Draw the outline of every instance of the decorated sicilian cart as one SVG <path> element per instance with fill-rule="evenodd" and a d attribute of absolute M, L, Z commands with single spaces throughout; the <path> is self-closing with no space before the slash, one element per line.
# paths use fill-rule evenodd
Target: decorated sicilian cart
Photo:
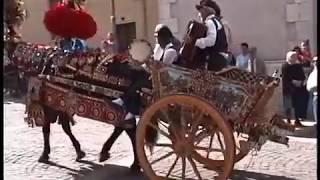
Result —
<path fill-rule="evenodd" d="M 155 63 L 151 67 L 152 71 L 153 91 L 153 102 L 144 112 L 138 125 L 137 134 L 137 149 L 140 163 L 147 175 L 153 179 L 161 178 L 159 176 L 169 177 L 175 168 L 182 166 L 178 174 L 181 179 L 186 178 L 186 161 L 188 161 L 195 174 L 196 179 L 205 179 L 209 177 L 200 174 L 199 164 L 203 165 L 207 168 L 218 172 L 217 176 L 221 179 L 226 179 L 230 174 L 233 168 L 234 163 L 240 160 L 248 154 L 250 150 L 260 150 L 261 146 L 268 140 L 284 144 L 288 144 L 288 138 L 284 136 L 289 131 L 293 131 L 292 127 L 286 125 L 278 115 L 269 113 L 265 108 L 274 90 L 278 84 L 278 79 L 266 76 L 261 76 L 234 68 L 228 68 L 216 73 L 212 72 L 198 71 Z M 149 157 L 144 146 L 146 133 L 149 127 L 157 129 L 158 133 L 164 137 L 154 144 L 155 147 L 161 147 L 156 158 Z M 168 158 L 172 160 L 168 165 L 166 171 L 157 169 L 156 163 L 161 160 L 168 162 Z"/>
<path fill-rule="evenodd" d="M 147 64 L 152 80 L 152 89 L 143 88 L 140 92 L 145 105 L 138 123 L 134 145 L 135 153 L 135 164 L 138 157 L 139 165 L 150 179 L 164 179 L 168 178 L 185 179 L 211 179 L 215 176 L 219 179 L 227 179 L 231 174 L 234 164 L 247 155 L 251 151 L 260 150 L 261 146 L 268 140 L 284 144 L 288 144 L 287 132 L 292 130 L 292 127 L 285 124 L 278 115 L 271 113 L 265 108 L 279 82 L 277 78 L 259 75 L 233 68 L 226 68 L 219 72 L 214 72 L 194 70 L 171 65 L 167 65 L 149 60 Z M 129 79 L 111 73 L 108 68 L 119 55 L 113 55 L 96 50 L 83 53 L 74 54 L 63 50 L 57 47 L 20 42 L 14 48 L 11 59 L 25 71 L 31 75 L 28 91 L 26 111 L 27 115 L 26 121 L 31 125 L 42 126 L 45 144 L 44 151 L 39 160 L 43 161 L 48 160 L 50 151 L 49 142 L 50 123 L 55 122 L 58 115 L 63 128 L 70 138 L 77 152 L 77 159 L 83 158 L 85 154 L 80 148 L 80 144 L 71 133 L 69 122 L 73 123 L 73 116 L 76 115 L 114 125 L 121 128 L 124 122 L 125 110 L 111 101 L 122 96 L 131 83 Z M 129 58 L 133 61 L 148 59 L 151 51 L 150 45 L 144 41 L 136 41 L 132 45 Z M 212 170 L 212 174 L 202 174 L 204 168 Z M 193 175 L 189 173 L 189 169 L 193 171 Z"/>
<path fill-rule="evenodd" d="M 140 164 L 145 173 L 152 179 L 170 176 L 176 166 L 183 166 L 178 175 L 183 179 L 187 177 L 186 170 L 192 167 L 197 179 L 204 179 L 200 169 L 204 167 L 218 172 L 217 176 L 225 180 L 229 176 L 235 163 L 247 155 L 250 150 L 259 150 L 268 139 L 283 144 L 289 143 L 285 135 L 287 131 L 292 129 L 283 122 L 280 117 L 274 114 L 266 113 L 265 107 L 278 83 L 278 79 L 267 76 L 261 76 L 234 68 L 228 68 L 218 72 L 198 71 L 152 61 L 149 64 L 154 89 L 143 89 L 141 93 L 143 101 L 147 102 L 147 107 L 143 112 L 137 127 L 136 146 Z M 50 107 L 58 111 L 72 115 L 76 114 L 80 116 L 119 126 L 123 123 L 125 112 L 122 108 L 112 103 L 112 99 L 120 97 L 131 82 L 124 78 L 108 74 L 107 66 L 110 62 L 110 56 L 102 53 L 83 56 L 74 56 L 50 47 L 38 46 L 32 50 L 36 57 L 31 58 L 34 64 L 45 64 L 49 62 L 42 62 L 45 56 L 51 55 L 50 63 L 44 66 L 39 76 L 32 77 L 29 86 L 28 102 L 27 106 L 28 122 L 35 121 L 36 125 L 42 126 L 45 122 L 45 115 L 44 106 Z M 157 164 L 161 161 L 173 161 L 165 168 L 157 169 Z M 153 141 L 149 140 L 150 131 L 158 132 L 158 138 Z M 21 51 L 29 46 L 23 45 L 17 48 L 17 52 Z M 153 147 L 152 153 L 147 152 L 147 147 Z M 189 161 L 190 167 L 185 163 Z"/>
<path fill-rule="evenodd" d="M 232 67 L 226 68 L 218 72 L 189 69 L 197 64 L 197 53 L 194 48 L 195 39 L 201 37 L 205 31 L 203 25 L 192 20 L 188 26 L 187 35 L 194 39 L 190 45 L 184 43 L 180 51 L 182 57 L 186 60 L 185 66 L 190 68 L 184 68 L 152 61 L 149 65 L 152 76 L 153 87 L 152 94 L 152 102 L 143 113 L 137 128 L 137 150 L 140 163 L 145 173 L 152 179 L 174 178 L 181 179 L 193 178 L 198 179 L 226 179 L 231 176 L 234 164 L 244 158 L 250 151 L 254 152 L 260 150 L 267 140 L 288 145 L 288 139 L 286 135 L 295 129 L 282 121 L 282 117 L 271 110 L 273 93 L 279 82 L 276 71 L 272 77 L 265 75 L 259 75 Z M 160 137 L 150 140 L 150 133 L 151 129 L 156 130 Z M 203 168 L 213 170 L 211 174 L 203 173 Z M 151 148 L 151 153 L 147 152 L 146 146 Z M 167 166 L 161 165 L 160 161 L 164 162 Z M 188 173 L 186 172 L 194 172 L 193 176 Z"/>

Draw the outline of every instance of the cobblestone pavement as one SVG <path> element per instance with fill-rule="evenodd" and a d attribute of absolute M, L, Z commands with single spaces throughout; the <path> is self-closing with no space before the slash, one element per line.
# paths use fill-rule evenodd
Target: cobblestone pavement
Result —
<path fill-rule="evenodd" d="M 111 149 L 112 158 L 104 163 L 99 163 L 98 158 L 102 145 L 112 132 L 113 127 L 109 125 L 87 119 L 77 118 L 77 124 L 71 128 L 75 136 L 79 141 L 83 150 L 88 154 L 82 162 L 75 162 L 76 154 L 69 139 L 64 133 L 61 127 L 56 124 L 52 124 L 50 140 L 51 145 L 50 164 L 37 163 L 37 160 L 41 154 L 43 149 L 43 141 L 41 128 L 28 128 L 23 120 L 24 114 L 24 103 L 17 101 L 14 102 L 7 100 L 4 103 L 4 180 L 65 180 L 70 179 L 93 180 L 111 180 L 115 179 L 124 180 L 139 180 L 148 179 L 141 175 L 130 175 L 128 167 L 132 164 L 133 157 L 129 139 L 124 133 Z M 248 156 L 235 165 L 235 171 L 232 179 L 240 180 L 245 179 L 268 180 L 291 180 L 295 179 L 304 180 L 316 180 L 316 141 L 314 134 L 314 129 L 309 130 L 309 138 L 304 138 L 294 137 L 290 139 L 290 147 L 268 142 L 261 150 L 256 157 Z M 305 133 L 300 132 L 300 136 L 304 136 Z"/>

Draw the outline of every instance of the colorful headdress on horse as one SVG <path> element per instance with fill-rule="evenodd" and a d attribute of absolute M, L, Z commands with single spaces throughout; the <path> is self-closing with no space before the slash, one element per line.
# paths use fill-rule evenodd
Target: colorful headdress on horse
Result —
<path fill-rule="evenodd" d="M 44 24 L 48 31 L 56 35 L 66 38 L 74 38 L 87 39 L 95 35 L 97 30 L 97 25 L 95 21 L 91 15 L 84 10 L 82 6 L 84 2 L 83 0 L 68 0 L 70 1 L 58 3 L 48 10 L 45 15 L 44 20 Z"/>
<path fill-rule="evenodd" d="M 5 1 L 4 2 L 5 8 L 4 17 L 4 21 L 7 33 L 7 34 L 9 37 L 10 38 L 20 38 L 20 36 L 15 29 L 20 26 L 25 19 L 27 15 L 26 11 L 23 7 L 24 3 L 23 0 L 7 0 Z"/>

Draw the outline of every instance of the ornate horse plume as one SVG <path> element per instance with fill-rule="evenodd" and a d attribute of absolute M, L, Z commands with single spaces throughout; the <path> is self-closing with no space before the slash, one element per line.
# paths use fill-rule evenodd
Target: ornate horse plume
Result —
<path fill-rule="evenodd" d="M 23 0 L 8 0 L 4 2 L 5 4 L 5 9 L 4 20 L 5 24 L 7 27 L 8 33 L 7 31 L 9 37 L 18 38 L 20 38 L 20 35 L 16 32 L 15 28 L 20 27 L 27 16 L 26 8 L 25 10 L 23 7 L 24 3 Z"/>

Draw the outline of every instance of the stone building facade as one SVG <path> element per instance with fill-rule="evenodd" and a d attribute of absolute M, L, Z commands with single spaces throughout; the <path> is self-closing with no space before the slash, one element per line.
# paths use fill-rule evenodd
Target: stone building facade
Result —
<path fill-rule="evenodd" d="M 237 54 L 239 50 L 239 44 L 244 41 L 258 49 L 258 57 L 266 61 L 271 61 L 283 59 L 287 50 L 298 44 L 301 40 L 310 39 L 313 54 L 315 53 L 317 44 L 316 25 L 317 18 L 316 13 L 316 0 L 243 0 L 239 1 L 229 0 L 216 0 L 221 7 L 224 21 L 228 24 L 232 31 L 232 43 L 230 47 L 233 52 Z M 156 24 L 161 23 L 168 24 L 177 37 L 181 39 L 184 35 L 187 23 L 192 19 L 197 19 L 197 12 L 194 7 L 200 0 L 115 0 L 116 16 L 116 22 L 119 26 L 134 23 L 134 34 L 135 38 L 142 38 L 154 43 L 153 31 Z M 44 13 L 48 9 L 50 0 L 45 1 L 29 0 L 25 2 L 30 14 L 21 31 L 24 38 L 28 41 L 46 43 L 50 40 L 50 35 L 46 30 L 43 24 Z M 90 45 L 98 45 L 107 32 L 111 31 L 111 0 L 87 0 L 86 8 L 93 16 L 97 22 L 98 26 L 98 32 L 94 37 L 88 40 Z M 133 28 L 130 26 L 122 26 L 127 27 Z"/>
<path fill-rule="evenodd" d="M 128 29 L 134 33 L 132 36 L 139 39 L 146 39 L 152 42 L 154 41 L 153 34 L 154 28 L 158 22 L 158 14 L 157 1 L 153 0 L 115 0 L 116 18 L 116 24 L 123 29 Z M 25 5 L 29 12 L 30 12 L 26 21 L 23 25 L 21 31 L 24 40 L 31 42 L 46 43 L 50 42 L 51 36 L 49 32 L 45 28 L 43 22 L 44 14 L 48 9 L 52 0 L 45 0 L 41 1 L 37 0 L 25 0 Z M 95 36 L 88 40 L 88 44 L 91 46 L 99 46 L 102 39 L 105 38 L 108 32 L 112 31 L 111 20 L 110 18 L 111 14 L 111 0 L 87 0 L 85 7 L 94 18 L 97 23 L 98 30 Z"/>

